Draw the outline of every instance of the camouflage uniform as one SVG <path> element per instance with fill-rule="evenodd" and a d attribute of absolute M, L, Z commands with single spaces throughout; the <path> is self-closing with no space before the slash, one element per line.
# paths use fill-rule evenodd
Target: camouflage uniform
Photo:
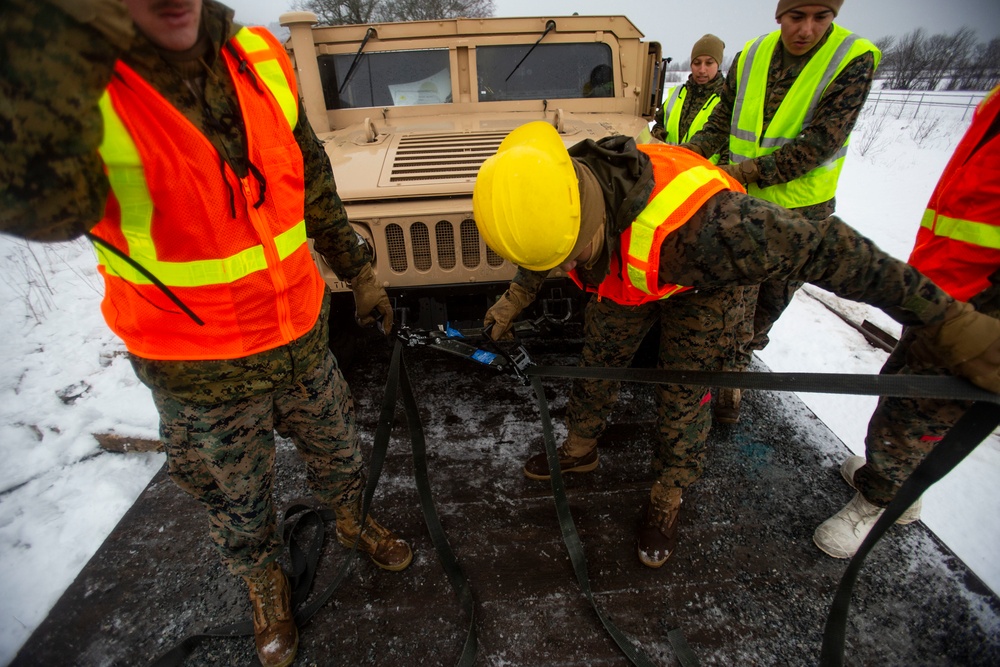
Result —
<path fill-rule="evenodd" d="M 586 311 L 586 335 L 582 365 L 622 366 L 630 359 L 646 331 L 658 321 L 662 332 L 658 364 L 662 367 L 709 370 L 722 369 L 732 344 L 732 328 L 740 313 L 728 311 L 735 290 L 771 279 L 810 282 L 840 296 L 876 306 L 906 326 L 940 323 L 952 299 L 913 267 L 890 256 L 835 216 L 814 222 L 796 212 L 738 192 L 724 191 L 712 196 L 684 225 L 664 238 L 658 276 L 663 284 L 693 285 L 697 289 L 639 307 L 626 307 L 593 297 Z M 610 254 L 619 252 L 618 237 L 646 205 L 653 187 L 651 163 L 627 137 L 614 137 L 596 142 L 587 140 L 570 148 L 570 154 L 594 172 L 604 192 L 606 229 L 604 249 L 591 270 L 577 270 L 584 284 L 598 285 L 609 272 Z M 699 477 L 710 418 L 707 393 L 701 388 L 661 384 L 657 389 L 660 442 L 652 464 L 657 480 L 668 486 L 685 488 Z M 575 380 L 566 413 L 569 431 L 585 438 L 600 435 L 617 396 L 617 386 L 601 381 Z M 546 274 L 520 269 L 514 280 L 532 294 L 536 294 Z"/>
<path fill-rule="evenodd" d="M 848 63 L 838 76 L 830 82 L 818 104 L 813 120 L 794 140 L 771 154 L 753 159 L 759 171 L 758 185 L 766 187 L 795 180 L 827 161 L 844 146 L 856 122 L 870 90 L 874 76 L 875 62 L 872 53 L 864 53 Z M 744 301 L 747 319 L 741 323 L 735 368 L 743 369 L 748 365 L 755 349 L 763 349 L 768 341 L 767 334 L 802 283 L 769 280 L 745 290 Z M 779 39 L 770 62 L 761 134 L 766 130 L 789 90 L 813 55 L 826 43 L 833 29 L 832 25 L 817 45 L 807 53 L 798 57 L 788 54 Z M 703 128 L 686 146 L 704 155 L 711 155 L 728 145 L 734 104 L 738 85 L 737 68 L 741 54 L 737 54 L 729 71 L 718 104 Z M 835 212 L 835 199 L 796 209 L 808 218 L 819 221 Z"/>
<path fill-rule="evenodd" d="M 76 238 L 102 219 L 109 186 L 98 150 L 103 131 L 97 100 L 110 80 L 114 63 L 119 58 L 142 76 L 209 139 L 221 157 L 241 178 L 248 173 L 246 141 L 235 91 L 220 53 L 223 43 L 238 32 L 231 10 L 211 0 L 203 0 L 201 57 L 185 59 L 159 49 L 140 34 L 116 39 L 92 25 L 80 24 L 64 12 L 45 3 L 7 0 L 0 6 L 0 34 L 7 56 L 1 91 L 0 126 L 5 158 L 0 164 L 0 230 L 28 239 L 54 241 Z M 211 361 L 165 361 L 131 357 L 136 374 L 151 389 L 161 417 L 161 431 L 173 480 L 208 507 L 213 535 L 227 565 L 238 575 L 276 558 L 279 545 L 271 496 L 271 480 L 274 457 L 274 429 L 291 437 L 305 459 L 314 491 L 325 503 L 354 502 L 361 488 L 361 458 L 352 418 L 353 405 L 346 383 L 327 347 L 326 313 L 327 303 L 312 330 L 292 343 L 243 358 Z M 305 161 L 305 225 L 318 253 L 345 279 L 353 278 L 371 258 L 348 223 L 327 156 L 299 105 L 300 120 L 293 132 Z"/>

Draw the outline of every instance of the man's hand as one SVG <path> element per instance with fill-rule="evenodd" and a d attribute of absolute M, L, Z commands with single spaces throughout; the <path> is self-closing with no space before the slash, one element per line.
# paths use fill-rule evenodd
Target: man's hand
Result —
<path fill-rule="evenodd" d="M 909 350 L 911 362 L 947 367 L 956 376 L 964 377 L 981 388 L 1000 394 L 1000 320 L 978 312 L 970 304 L 955 301 L 948 309 L 945 320 L 942 324 L 924 327 L 916 331 L 916 337 Z"/>
<path fill-rule="evenodd" d="M 493 340 L 508 339 L 513 337 L 509 332 L 514 320 L 524 308 L 533 302 L 534 296 L 517 283 L 512 282 L 507 290 L 487 312 L 484 318 L 484 328 L 494 325 L 489 333 Z"/>
<path fill-rule="evenodd" d="M 759 178 L 759 172 L 755 160 L 748 160 L 743 162 L 734 164 L 719 165 L 719 167 L 735 180 L 744 186 L 756 182 Z"/>
<path fill-rule="evenodd" d="M 381 317 L 380 327 L 385 336 L 390 334 L 393 324 L 393 311 L 388 297 L 384 288 L 377 281 L 370 263 L 367 263 L 353 280 L 349 282 L 354 295 L 356 306 L 356 318 L 361 326 L 367 326 L 376 322 L 376 316 L 372 314 L 375 310 Z"/>

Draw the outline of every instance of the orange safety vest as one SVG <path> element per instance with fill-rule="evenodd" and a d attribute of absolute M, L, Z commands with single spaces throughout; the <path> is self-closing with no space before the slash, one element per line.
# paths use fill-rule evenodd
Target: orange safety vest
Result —
<path fill-rule="evenodd" d="M 264 28 L 244 28 L 220 51 L 234 86 L 245 127 L 249 161 L 254 168 L 242 179 L 224 162 L 210 141 L 186 118 L 140 76 L 120 60 L 100 105 L 106 126 L 100 151 L 111 185 L 104 218 L 92 231 L 154 275 L 205 323 L 201 326 L 178 308 L 164 292 L 131 265 L 99 245 L 95 246 L 106 289 L 102 310 L 108 324 L 132 353 L 142 358 L 169 360 L 235 359 L 281 346 L 306 334 L 318 321 L 325 285 L 310 255 L 305 232 L 303 157 L 292 132 L 298 121 L 298 99 L 294 73 L 283 47 Z"/>
<path fill-rule="evenodd" d="M 948 163 L 933 192 L 923 217 L 909 262 L 932 280 L 955 299 L 966 301 L 990 286 L 990 277 L 1000 266 L 1000 135 L 996 131 L 987 139 L 986 134 L 994 123 L 1000 122 L 1000 86 L 997 86 L 978 106 L 970 126 Z"/>
<path fill-rule="evenodd" d="M 619 241 L 619 253 L 612 255 L 609 273 L 597 288 L 583 284 L 575 269 L 567 275 L 580 287 L 598 294 L 598 298 L 608 298 L 618 304 L 635 306 L 663 299 L 692 287 L 670 284 L 660 285 L 658 275 L 662 243 L 668 234 L 678 229 L 690 219 L 709 198 L 723 190 L 745 191 L 740 184 L 714 165 L 697 154 L 679 147 L 660 144 L 638 145 L 638 149 L 650 157 L 653 169 L 654 185 L 647 205 L 621 235 Z M 625 271 L 621 266 L 621 257 L 625 257 Z"/>

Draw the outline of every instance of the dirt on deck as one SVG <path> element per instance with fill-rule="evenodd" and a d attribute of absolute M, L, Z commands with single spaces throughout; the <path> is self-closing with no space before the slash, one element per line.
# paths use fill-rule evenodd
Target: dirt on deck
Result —
<path fill-rule="evenodd" d="M 738 426 L 712 428 L 704 478 L 684 495 L 678 551 L 663 569 L 650 570 L 636 560 L 634 537 L 651 481 L 649 462 L 655 428 L 651 386 L 625 384 L 611 425 L 600 443 L 601 464 L 592 474 L 566 476 L 567 495 L 587 555 L 592 591 L 605 613 L 659 665 L 677 665 L 665 631 L 679 625 L 702 665 L 816 665 L 826 616 L 845 563 L 825 556 L 811 542 L 812 530 L 852 496 L 836 469 L 849 451 L 794 395 L 750 392 Z M 541 428 L 531 389 L 470 362 L 426 349 L 407 349 L 406 361 L 421 412 L 428 446 L 431 483 L 444 529 L 474 592 L 479 646 L 477 664 L 497 667 L 618 666 L 627 664 L 580 592 L 563 545 L 548 484 L 526 479 L 520 469 L 526 456 L 542 450 Z M 224 571 L 207 537 L 205 516 L 198 505 L 175 487 L 161 470 L 14 660 L 13 665 L 143 665 L 196 629 L 250 618 L 244 584 Z M 458 658 L 467 625 L 429 540 L 419 508 L 404 417 L 401 407 L 372 513 L 411 541 L 416 555 L 410 569 L 389 574 L 360 557 L 350 577 L 302 631 L 297 665 L 454 665 Z M 1000 665 L 1000 601 L 921 524 L 893 527 L 869 557 L 855 589 L 848 628 L 847 665 Z M 348 373 L 366 448 L 370 447 L 387 374 L 389 347 L 371 343 Z M 206 640 L 187 660 L 186 665 L 256 665 L 252 638 Z M 289 442 L 280 442 L 276 491 L 280 508 L 308 495 L 303 467 Z M 536 363 L 574 365 L 578 338 L 531 345 Z M 568 380 L 544 381 L 558 438 L 562 436 Z M 315 590 L 322 590 L 338 569 L 347 550 L 328 537 Z"/>

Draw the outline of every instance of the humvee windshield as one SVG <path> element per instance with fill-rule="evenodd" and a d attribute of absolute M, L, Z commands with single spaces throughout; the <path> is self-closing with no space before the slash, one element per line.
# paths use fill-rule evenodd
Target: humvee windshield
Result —
<path fill-rule="evenodd" d="M 440 104 L 452 102 L 449 49 L 423 49 L 423 50 L 389 51 L 362 53 L 346 87 L 342 85 L 355 59 L 355 54 L 320 55 L 318 60 L 327 109 L 400 106 L 420 104 Z"/>
<path fill-rule="evenodd" d="M 602 43 L 558 43 L 560 44 L 479 46 L 476 51 L 478 90 L 478 100 L 482 102 L 614 96 L 611 47 Z M 325 54 L 317 57 L 327 109 L 339 109 L 451 103 L 452 99 L 449 49 L 422 49 L 362 53 L 346 87 L 344 81 L 355 59 L 355 54 Z"/>
<path fill-rule="evenodd" d="M 480 101 L 522 100 L 562 98 L 613 97 L 612 51 L 608 45 L 600 43 L 561 43 L 536 46 L 529 54 L 530 45 L 513 45 L 481 46 L 477 48 L 477 60 Z"/>

